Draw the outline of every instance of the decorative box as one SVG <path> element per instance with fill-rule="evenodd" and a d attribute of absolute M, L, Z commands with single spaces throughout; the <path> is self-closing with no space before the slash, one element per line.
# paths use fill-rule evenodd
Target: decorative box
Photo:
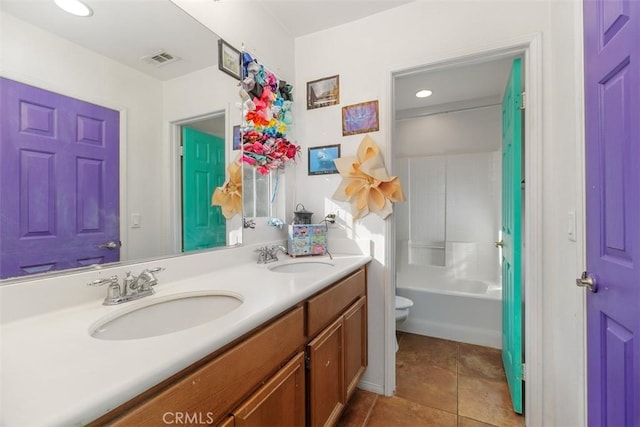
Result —
<path fill-rule="evenodd" d="M 318 255 L 325 255 L 327 252 L 327 228 L 325 224 L 296 224 L 288 226 L 288 254 L 293 257 L 299 256 Z"/>

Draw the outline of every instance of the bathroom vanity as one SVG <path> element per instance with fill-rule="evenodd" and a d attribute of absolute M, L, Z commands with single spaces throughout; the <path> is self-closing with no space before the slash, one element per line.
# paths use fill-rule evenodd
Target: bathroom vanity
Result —
<path fill-rule="evenodd" d="M 187 417 L 196 423 L 229 425 L 280 425 L 303 426 L 307 419 L 312 426 L 333 425 L 353 392 L 367 364 L 366 267 L 361 267 L 357 271 L 302 302 L 281 316 L 260 326 L 233 344 L 211 354 L 153 388 L 95 421 L 91 425 L 135 426 L 170 424 Z"/>
<path fill-rule="evenodd" d="M 155 295 L 118 306 L 102 306 L 102 298 L 95 298 L 90 302 L 10 321 L 3 320 L 2 425 L 157 425 L 170 424 L 257 425 L 333 425 L 353 392 L 367 365 L 366 265 L 371 259 L 368 255 L 348 254 L 281 261 L 267 266 L 256 265 L 253 247 L 234 250 L 235 266 L 222 259 L 219 263 L 226 266 L 175 280 L 171 276 L 177 269 L 183 271 L 189 267 L 170 265 L 185 260 L 163 261 L 166 271 L 160 276 Z M 197 326 L 167 334 L 136 339 L 99 339 L 91 335 L 96 323 L 153 302 L 181 296 L 209 294 L 213 291 L 240 299 L 243 304 L 218 318 Z M 4 305 L 19 292 L 6 287 L 0 288 Z M 97 290 L 82 283 L 74 286 L 96 295 Z M 25 289 L 29 298 L 35 291 Z"/>

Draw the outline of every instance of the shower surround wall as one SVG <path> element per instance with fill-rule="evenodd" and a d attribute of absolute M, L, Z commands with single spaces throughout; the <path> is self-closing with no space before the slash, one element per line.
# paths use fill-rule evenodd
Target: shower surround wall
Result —
<path fill-rule="evenodd" d="M 402 330 L 410 332 L 500 348 L 501 314 L 499 271 L 499 252 L 493 244 L 499 239 L 501 202 L 501 170 L 500 152 L 495 152 L 402 158 L 396 159 L 396 169 L 402 181 L 408 183 L 408 203 L 398 205 L 397 236 L 397 294 L 413 299 L 414 303 L 409 320 L 401 325 Z"/>

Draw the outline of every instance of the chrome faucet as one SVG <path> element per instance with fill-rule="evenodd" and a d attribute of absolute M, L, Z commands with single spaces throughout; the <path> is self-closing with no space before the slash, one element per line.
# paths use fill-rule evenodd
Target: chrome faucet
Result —
<path fill-rule="evenodd" d="M 155 274 L 165 269 L 157 266 L 156 268 L 143 270 L 138 276 L 133 276 L 131 272 L 127 272 L 121 288 L 118 277 L 114 275 L 107 279 L 99 279 L 86 284 L 90 286 L 101 286 L 107 284 L 109 285 L 107 295 L 103 301 L 103 305 L 115 305 L 141 298 L 155 293 L 151 286 L 156 285 L 158 281 Z"/>
<path fill-rule="evenodd" d="M 284 246 L 280 245 L 274 245 L 270 247 L 264 246 L 257 249 L 256 250 L 259 254 L 258 260 L 258 264 L 263 264 L 270 263 L 278 261 L 277 253 L 280 251 L 286 254 L 288 250 Z"/>

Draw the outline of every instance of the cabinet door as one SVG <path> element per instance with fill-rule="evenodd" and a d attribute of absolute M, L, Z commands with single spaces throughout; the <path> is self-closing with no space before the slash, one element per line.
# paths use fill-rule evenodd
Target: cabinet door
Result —
<path fill-rule="evenodd" d="M 305 386 L 304 353 L 300 353 L 286 365 L 255 393 L 233 412 L 235 420 L 235 427 L 264 426 L 271 426 L 292 427 L 303 426 L 305 422 Z"/>
<path fill-rule="evenodd" d="M 218 424 L 217 427 L 234 427 L 234 417 L 232 416 L 228 416 L 228 417 Z"/>
<path fill-rule="evenodd" d="M 344 333 L 343 317 L 341 317 L 320 333 L 308 346 L 309 368 L 309 422 L 312 427 L 334 425 L 344 406 L 345 398 L 343 345 Z"/>
<path fill-rule="evenodd" d="M 366 298 L 364 295 L 344 313 L 344 329 L 345 339 L 344 343 L 345 371 L 346 399 L 348 400 L 355 390 L 359 381 L 367 366 L 367 321 Z"/>

